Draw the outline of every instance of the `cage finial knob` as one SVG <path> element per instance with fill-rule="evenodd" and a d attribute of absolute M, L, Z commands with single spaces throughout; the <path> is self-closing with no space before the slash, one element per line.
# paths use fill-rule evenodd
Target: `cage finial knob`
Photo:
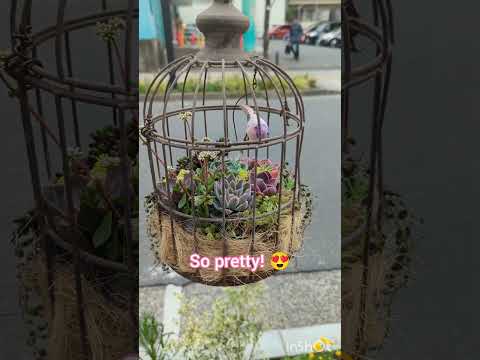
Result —
<path fill-rule="evenodd" d="M 244 15 L 233 5 L 231 0 L 214 0 L 212 6 L 198 16 L 196 21 L 197 26 L 204 35 L 206 39 L 205 48 L 200 51 L 196 57 L 200 60 L 221 60 L 232 61 L 247 56 L 240 47 L 240 40 L 243 33 L 248 30 L 250 23 L 248 17 Z"/>

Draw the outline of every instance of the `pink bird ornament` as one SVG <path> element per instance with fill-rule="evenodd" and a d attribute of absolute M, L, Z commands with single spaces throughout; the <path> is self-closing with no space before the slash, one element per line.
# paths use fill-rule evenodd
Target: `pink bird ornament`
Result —
<path fill-rule="evenodd" d="M 240 107 L 246 114 L 248 118 L 247 126 L 246 131 L 246 137 L 251 141 L 256 141 L 264 139 L 269 136 L 269 128 L 267 122 L 261 118 L 258 120 L 257 114 L 254 109 L 247 105 L 241 104 Z"/>

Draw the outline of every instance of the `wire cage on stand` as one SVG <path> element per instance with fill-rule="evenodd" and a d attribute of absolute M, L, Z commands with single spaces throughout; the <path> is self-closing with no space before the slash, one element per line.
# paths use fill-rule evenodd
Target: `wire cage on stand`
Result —
<path fill-rule="evenodd" d="M 138 158 L 138 88 L 136 69 L 137 51 L 138 4 L 131 0 L 116 2 L 103 0 L 90 5 L 61 0 L 55 4 L 53 24 L 38 26 L 48 21 L 38 16 L 43 2 L 11 0 L 11 52 L 3 57 L 4 80 L 13 95 L 19 99 L 35 205 L 25 226 L 17 234 L 16 248 L 29 255 L 21 264 L 19 275 L 23 288 L 21 300 L 28 317 L 35 290 L 39 289 L 40 315 L 46 323 L 41 334 L 34 334 L 40 327 L 31 332 L 29 342 L 35 344 L 35 358 L 76 359 L 118 359 L 126 354 L 138 352 L 138 266 L 137 261 L 138 235 L 134 225 L 139 220 L 135 208 L 136 176 L 134 168 Z M 33 245 L 27 250 L 24 239 L 28 230 L 33 236 Z M 103 60 L 90 65 L 86 52 L 96 53 L 94 58 Z M 87 77 L 88 69 L 101 70 L 95 75 Z"/>
<path fill-rule="evenodd" d="M 390 0 L 375 0 L 365 4 L 354 0 L 347 0 L 342 3 L 342 30 L 343 34 L 342 61 L 342 260 L 344 269 L 342 273 L 342 321 L 350 325 L 342 327 L 343 350 L 357 358 L 362 358 L 369 349 L 381 346 L 385 337 L 384 330 L 379 328 L 386 325 L 384 321 L 377 321 L 376 313 L 381 311 L 371 304 L 387 303 L 385 298 L 379 299 L 377 295 L 385 292 L 384 283 L 373 277 L 385 271 L 389 274 L 383 254 L 385 209 L 386 202 L 383 175 L 383 153 L 382 132 L 385 119 L 392 67 L 392 48 L 394 40 L 393 9 Z M 370 121 L 361 121 L 361 127 L 371 129 L 366 144 L 368 148 L 365 159 L 357 159 L 355 150 L 356 140 L 352 134 L 352 126 L 360 120 L 351 107 L 356 91 L 369 92 L 373 89 L 368 102 L 362 101 L 362 105 L 371 115 Z M 360 278 L 354 275 L 355 271 L 361 273 Z"/>
<path fill-rule="evenodd" d="M 198 16 L 197 25 L 206 38 L 206 47 L 197 54 L 183 57 L 166 66 L 152 81 L 147 91 L 143 109 L 144 125 L 141 131 L 148 153 L 154 193 L 149 200 L 149 232 L 152 238 L 152 247 L 158 260 L 186 278 L 209 285 L 233 286 L 259 281 L 271 275 L 276 271 L 271 264 L 272 255 L 281 251 L 291 257 L 300 249 L 307 216 L 305 209 L 300 178 L 300 161 L 304 127 L 304 105 L 300 94 L 291 78 L 276 65 L 263 58 L 244 53 L 240 46 L 241 35 L 248 29 L 249 21 L 228 1 L 215 1 L 210 8 Z M 214 257 L 248 256 L 264 257 L 264 267 L 255 271 L 243 268 L 213 269 Z M 191 265 L 191 256 L 195 254 L 210 259 L 211 266 L 200 268 Z"/>

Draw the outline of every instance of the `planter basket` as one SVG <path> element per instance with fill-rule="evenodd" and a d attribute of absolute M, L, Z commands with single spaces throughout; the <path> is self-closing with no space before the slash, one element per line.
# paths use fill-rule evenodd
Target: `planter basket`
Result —
<path fill-rule="evenodd" d="M 262 58 L 245 53 L 239 46 L 242 33 L 248 29 L 249 20 L 228 1 L 214 1 L 213 5 L 197 17 L 197 25 L 206 38 L 206 47 L 197 54 L 183 57 L 166 66 L 153 80 L 146 93 L 144 107 L 144 123 L 141 134 L 148 151 L 154 196 L 154 206 L 150 208 L 149 228 L 154 250 L 159 261 L 190 279 L 211 285 L 238 285 L 260 280 L 272 274 L 271 255 L 280 250 L 292 256 L 301 247 L 305 220 L 308 212 L 302 204 L 300 173 L 300 161 L 304 128 L 304 105 L 300 94 L 291 78 L 276 65 Z M 193 253 L 211 258 L 219 256 L 264 256 L 265 267 L 253 275 L 249 269 L 222 270 L 190 268 L 190 257 Z M 221 80 L 221 95 L 215 99 L 207 98 L 210 77 Z M 230 76 L 240 80 L 236 91 L 226 91 L 226 79 Z M 193 83 L 196 90 L 192 98 L 185 99 L 185 85 Z M 273 205 L 267 211 L 259 205 L 265 198 Z M 216 229 L 216 237 L 209 236 L 204 230 L 209 227 Z M 265 219 L 272 220 L 266 224 Z"/>
<path fill-rule="evenodd" d="M 148 231 L 152 241 L 152 248 L 158 261 L 169 266 L 182 275 L 193 280 L 211 285 L 225 286 L 230 285 L 240 285 L 261 280 L 269 276 L 275 271 L 271 265 L 270 260 L 273 254 L 277 252 L 284 252 L 291 257 L 302 247 L 305 224 L 305 203 L 295 214 L 293 220 L 291 213 L 285 212 L 281 215 L 278 236 L 277 238 L 276 226 L 274 230 L 256 234 L 254 243 L 250 231 L 242 237 L 228 238 L 224 240 L 213 240 L 202 234 L 197 233 L 194 240 L 192 229 L 178 219 L 173 220 L 174 233 L 172 227 L 168 213 L 158 211 L 158 206 L 151 210 L 148 217 Z M 265 267 L 255 272 L 246 269 L 226 269 L 220 272 L 211 267 L 197 270 L 190 267 L 190 255 L 196 253 L 203 257 L 209 257 L 212 263 L 215 256 L 224 256 L 224 251 L 226 256 L 239 256 L 249 254 L 253 256 L 265 255 Z M 225 240 L 226 249 L 222 248 Z"/>

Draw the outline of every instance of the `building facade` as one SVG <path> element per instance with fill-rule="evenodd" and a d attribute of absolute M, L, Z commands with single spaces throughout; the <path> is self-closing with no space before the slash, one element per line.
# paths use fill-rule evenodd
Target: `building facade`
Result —
<path fill-rule="evenodd" d="M 341 21 L 341 0 L 289 0 L 288 3 L 289 8 L 288 11 L 290 17 L 295 17 L 301 21 L 305 25 L 309 25 L 321 21 Z"/>
<path fill-rule="evenodd" d="M 237 8 L 242 10 L 253 19 L 253 24 L 257 38 L 263 37 L 265 8 L 266 0 L 234 0 L 233 3 Z M 177 1 L 173 1 L 176 3 L 179 15 L 185 25 L 195 24 L 195 20 L 198 14 L 207 9 L 211 4 L 213 0 L 182 0 L 181 2 Z M 287 0 L 271 0 L 272 4 L 270 22 L 271 26 L 286 24 Z"/>

